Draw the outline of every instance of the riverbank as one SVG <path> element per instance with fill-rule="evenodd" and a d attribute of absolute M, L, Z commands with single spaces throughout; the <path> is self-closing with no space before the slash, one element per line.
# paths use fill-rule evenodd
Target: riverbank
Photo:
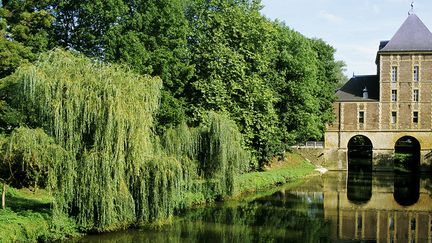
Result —
<path fill-rule="evenodd" d="M 79 235 L 74 225 L 73 221 L 65 217 L 52 222 L 51 209 L 52 197 L 44 190 L 38 190 L 34 193 L 28 189 L 19 189 L 9 188 L 7 192 L 7 210 L 0 210 L 0 227 L 3 231 L 0 235 L 0 242 L 26 242 L 49 241 Z M 310 163 L 303 157 L 296 153 L 287 153 L 282 160 L 272 161 L 271 166 L 264 168 L 264 171 L 248 173 L 235 176 L 235 182 L 234 195 L 230 199 L 238 199 L 252 193 L 263 191 L 291 182 L 299 181 L 314 172 L 315 166 Z"/>
<path fill-rule="evenodd" d="M 0 242 L 31 242 L 50 241 L 79 235 L 72 220 L 66 217 L 54 219 L 51 216 L 52 211 L 51 206 L 53 199 L 45 190 L 41 189 L 36 191 L 32 191 L 26 188 L 18 189 L 8 187 L 6 195 L 6 210 L 0 210 Z"/>
<path fill-rule="evenodd" d="M 244 174 L 237 176 L 235 182 L 235 192 L 233 196 L 235 198 L 245 194 L 257 192 L 298 180 L 314 172 L 315 166 L 309 162 L 298 153 L 286 153 L 282 160 L 273 161 L 269 167 L 265 167 L 263 171 Z"/>

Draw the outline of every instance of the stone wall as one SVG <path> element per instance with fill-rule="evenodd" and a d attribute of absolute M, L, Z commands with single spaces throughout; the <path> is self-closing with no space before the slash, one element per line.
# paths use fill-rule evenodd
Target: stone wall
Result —
<path fill-rule="evenodd" d="M 305 158 L 307 159 L 313 164 L 317 166 L 321 166 L 324 164 L 325 160 L 325 158 L 324 149 L 320 148 L 293 148 L 292 150 L 297 153 L 301 155 Z"/>
<path fill-rule="evenodd" d="M 350 139 L 358 135 L 365 136 L 371 140 L 373 148 L 373 170 L 393 170 L 393 163 L 392 158 L 394 154 L 394 147 L 399 139 L 405 136 L 411 136 L 419 141 L 421 148 L 421 169 L 425 171 L 431 170 L 430 166 L 431 164 L 432 136 L 430 132 L 414 131 L 349 131 L 345 132 L 327 131 L 325 137 L 325 153 L 323 166 L 331 170 L 346 170 L 348 166 L 347 163 L 347 158 L 348 144 Z"/>

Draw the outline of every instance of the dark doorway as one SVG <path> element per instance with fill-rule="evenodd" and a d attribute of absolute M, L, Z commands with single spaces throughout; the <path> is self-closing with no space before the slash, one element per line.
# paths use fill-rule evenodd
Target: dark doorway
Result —
<path fill-rule="evenodd" d="M 348 167 L 347 190 L 347 194 L 348 200 L 352 202 L 357 204 L 361 204 L 365 203 L 369 201 L 372 195 L 372 158 L 373 153 L 372 151 L 373 147 L 372 143 L 369 138 L 361 135 L 357 135 L 350 139 L 348 146 Z"/>
<path fill-rule="evenodd" d="M 371 140 L 365 136 L 361 135 L 358 135 L 351 138 L 348 143 L 348 170 L 363 171 L 372 171 L 372 152 L 373 146 Z"/>
<path fill-rule="evenodd" d="M 394 166 L 394 170 L 400 172 L 418 172 L 420 167 L 420 144 L 418 140 L 413 137 L 409 136 L 404 136 L 397 141 L 395 145 L 395 153 Z"/>

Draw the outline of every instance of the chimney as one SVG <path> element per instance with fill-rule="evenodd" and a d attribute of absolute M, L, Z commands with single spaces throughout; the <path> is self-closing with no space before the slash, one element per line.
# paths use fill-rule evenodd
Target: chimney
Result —
<path fill-rule="evenodd" d="M 368 91 L 366 87 L 363 89 L 363 99 L 368 99 Z"/>

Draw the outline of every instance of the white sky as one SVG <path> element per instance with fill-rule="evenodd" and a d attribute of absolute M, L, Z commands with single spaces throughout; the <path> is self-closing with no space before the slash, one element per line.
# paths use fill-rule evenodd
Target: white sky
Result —
<path fill-rule="evenodd" d="M 308 37 L 320 38 L 336 48 L 336 59 L 344 61 L 347 65 L 346 76 L 351 77 L 353 72 L 358 75 L 376 73 L 375 59 L 380 40 L 389 40 L 396 32 L 408 16 L 408 12 L 410 9 L 411 0 L 261 0 L 264 7 L 261 12 L 268 18 L 283 21 L 286 25 Z M 414 2 L 414 11 L 430 30 L 432 28 L 432 0 L 418 0 Z"/>

